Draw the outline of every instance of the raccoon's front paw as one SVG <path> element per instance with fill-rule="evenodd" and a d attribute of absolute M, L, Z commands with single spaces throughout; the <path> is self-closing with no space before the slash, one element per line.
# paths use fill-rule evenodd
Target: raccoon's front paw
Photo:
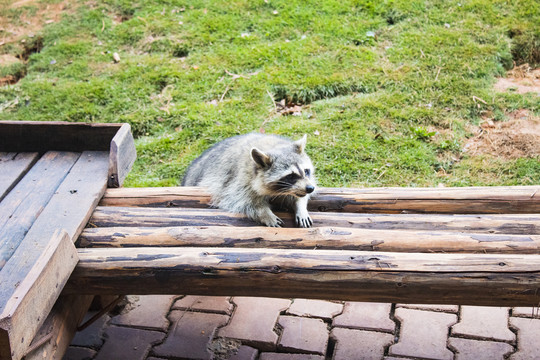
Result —
<path fill-rule="evenodd" d="M 284 223 L 281 219 L 272 213 L 270 211 L 270 214 L 266 214 L 262 216 L 258 219 L 259 222 L 269 227 L 281 227 L 285 224 Z"/>
<path fill-rule="evenodd" d="M 313 222 L 310 216 L 306 214 L 305 216 L 296 215 L 295 220 L 297 227 L 306 228 L 308 228 L 312 226 Z"/>

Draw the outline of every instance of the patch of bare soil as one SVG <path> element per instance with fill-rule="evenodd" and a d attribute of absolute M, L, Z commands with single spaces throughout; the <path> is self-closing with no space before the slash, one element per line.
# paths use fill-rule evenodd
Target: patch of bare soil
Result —
<path fill-rule="evenodd" d="M 506 77 L 498 79 L 497 83 L 495 85 L 495 89 L 500 92 L 513 91 L 520 94 L 529 93 L 535 93 L 540 96 L 540 69 L 532 69 L 527 63 L 522 65 L 518 66 L 508 72 Z"/>
<path fill-rule="evenodd" d="M 59 21 L 62 14 L 66 8 L 69 1 L 65 0 L 54 4 L 46 4 L 38 0 L 22 0 L 18 1 L 14 1 L 4 6 L 8 9 L 16 9 L 31 6 L 37 8 L 37 12 L 27 14 L 23 11 L 19 19 L 13 19 L 6 16 L 0 16 L 0 46 L 9 43 L 18 41 L 28 36 L 32 37 L 46 24 Z"/>
<path fill-rule="evenodd" d="M 495 122 L 490 119 L 485 119 L 484 121 L 476 131 L 477 135 L 469 139 L 464 148 L 465 152 L 471 155 L 489 154 L 495 156 L 511 159 L 526 157 L 534 158 L 540 155 L 540 118 L 535 116 L 525 109 L 523 109 L 509 113 L 510 120 L 503 122 Z"/>

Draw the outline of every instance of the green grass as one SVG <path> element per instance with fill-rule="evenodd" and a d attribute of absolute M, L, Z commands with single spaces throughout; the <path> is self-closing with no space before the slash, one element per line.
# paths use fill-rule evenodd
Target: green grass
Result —
<path fill-rule="evenodd" d="M 0 113 L 0 119 L 129 122 L 137 139 L 138 159 L 125 185 L 130 186 L 176 186 L 189 163 L 210 145 L 229 136 L 254 131 L 280 134 L 295 138 L 308 133 L 308 152 L 316 164 L 319 183 L 325 186 L 436 186 L 439 182 L 450 186 L 540 184 L 539 157 L 510 160 L 488 157 L 471 157 L 461 152 L 472 125 L 487 111 L 495 114 L 496 120 L 505 120 L 508 110 L 526 108 L 539 115 L 539 98 L 533 95 L 499 94 L 491 90 L 496 76 L 502 75 L 515 63 L 539 64 L 540 6 L 537 0 L 408 1 L 404 0 L 370 1 L 152 1 L 138 2 L 112 0 L 73 3 L 70 15 L 42 29 L 43 48 L 29 57 L 24 78 L 15 85 L 0 88 L 0 102 L 20 101 Z M 270 95 L 274 100 L 303 105 L 301 116 L 276 116 Z M 113 63 L 112 53 L 120 54 L 121 63 Z M 486 104 L 475 101 L 473 95 L 484 100 Z"/>

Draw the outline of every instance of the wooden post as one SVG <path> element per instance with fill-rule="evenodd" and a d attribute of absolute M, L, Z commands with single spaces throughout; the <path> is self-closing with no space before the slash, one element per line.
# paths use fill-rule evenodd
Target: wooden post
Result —
<path fill-rule="evenodd" d="M 467 214 L 540 213 L 540 186 L 496 187 L 442 188 L 377 188 L 355 189 L 321 188 L 309 203 L 309 211 L 322 211 L 384 213 L 426 213 Z M 208 207 L 210 197 L 202 188 L 190 187 L 162 188 L 112 189 L 108 190 L 100 204 L 104 206 L 156 206 L 179 207 Z"/>
<path fill-rule="evenodd" d="M 351 213 L 330 213 L 312 212 L 311 216 L 315 227 L 337 227 L 394 230 L 412 230 L 445 231 L 497 234 L 517 234 L 540 235 L 540 214 L 453 215 L 437 214 L 373 214 Z M 251 227 L 259 225 L 242 215 L 216 209 L 165 208 L 131 207 L 100 206 L 96 208 L 89 222 L 89 227 L 165 227 L 188 226 L 206 226 Z M 294 227 L 293 219 L 290 213 L 276 213 L 285 223 L 285 227 Z"/>
<path fill-rule="evenodd" d="M 540 255 L 476 254 L 433 254 L 320 250 L 197 248 L 102 248 L 98 249 L 79 249 L 80 261 L 65 288 L 66 293 L 101 294 L 181 294 L 227 296 L 256 296 L 289 298 L 293 297 L 355 301 L 451 304 L 498 306 L 536 306 L 540 301 Z"/>
<path fill-rule="evenodd" d="M 8 300 L 0 306 L 0 359 L 21 359 L 41 325 L 52 308 L 69 276 L 78 260 L 77 252 L 71 239 L 66 232 L 55 232 L 47 246 L 36 261 L 22 282 L 17 285 L 16 289 Z"/>

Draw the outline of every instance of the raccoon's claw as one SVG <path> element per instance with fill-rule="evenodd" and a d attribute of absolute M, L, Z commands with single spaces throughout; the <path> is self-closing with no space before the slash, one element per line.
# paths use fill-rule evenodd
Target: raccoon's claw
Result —
<path fill-rule="evenodd" d="M 283 227 L 284 223 L 281 219 L 273 214 L 271 215 L 273 216 L 268 216 L 263 219 L 258 220 L 263 224 L 269 227 Z"/>
<path fill-rule="evenodd" d="M 311 217 L 308 215 L 309 216 L 305 217 L 296 216 L 295 222 L 298 227 L 307 228 L 311 227 L 313 223 Z"/>

